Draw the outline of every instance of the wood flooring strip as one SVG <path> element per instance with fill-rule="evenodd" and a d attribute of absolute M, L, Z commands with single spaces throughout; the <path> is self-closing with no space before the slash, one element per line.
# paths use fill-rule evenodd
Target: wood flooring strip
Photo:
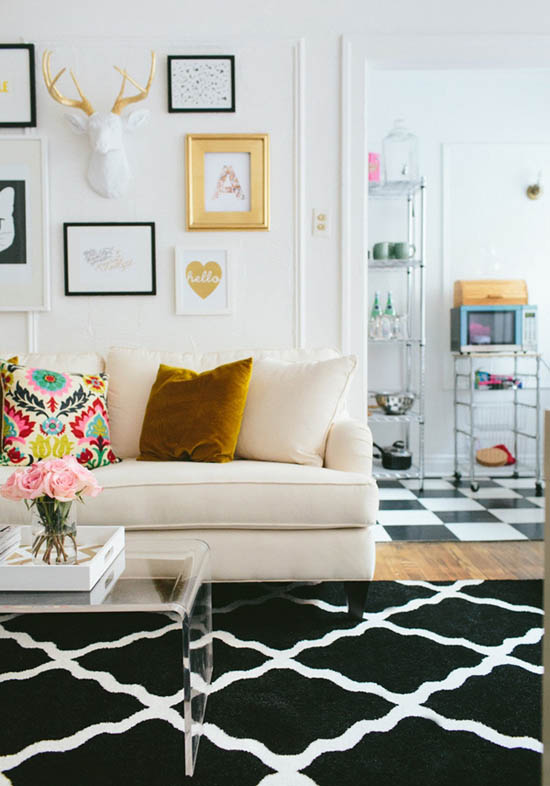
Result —
<path fill-rule="evenodd" d="M 375 580 L 417 580 L 442 581 L 464 579 L 542 579 L 544 574 L 544 543 L 540 541 L 513 541 L 509 542 L 447 542 L 443 543 L 419 542 L 382 542 L 377 544 Z"/>

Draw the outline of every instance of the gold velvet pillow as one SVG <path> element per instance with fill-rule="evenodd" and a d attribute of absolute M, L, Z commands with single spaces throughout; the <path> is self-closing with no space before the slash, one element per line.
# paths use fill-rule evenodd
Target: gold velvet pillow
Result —
<path fill-rule="evenodd" d="M 221 463 L 232 461 L 234 455 L 243 415 L 252 368 L 252 358 L 246 358 L 199 374 L 191 370 L 161 365 L 149 397 L 141 433 L 139 461 L 191 461 Z"/>

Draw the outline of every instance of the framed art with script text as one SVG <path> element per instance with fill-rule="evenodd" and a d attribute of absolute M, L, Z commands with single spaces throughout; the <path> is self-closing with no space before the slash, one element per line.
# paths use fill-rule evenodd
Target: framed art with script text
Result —
<path fill-rule="evenodd" d="M 35 61 L 33 44 L 0 44 L 0 127 L 36 127 L 36 117 Z"/>
<path fill-rule="evenodd" d="M 190 134 L 186 140 L 187 229 L 192 230 L 269 230 L 269 134 Z"/>
<path fill-rule="evenodd" d="M 133 223 L 64 223 L 64 249 L 65 295 L 93 296 L 98 295 L 156 295 L 155 244 L 155 224 L 148 222 L 137 222 Z"/>
<path fill-rule="evenodd" d="M 169 55 L 167 59 L 168 67 L 168 84 L 169 112 L 235 112 L 235 94 L 234 55 Z"/>
<path fill-rule="evenodd" d="M 50 308 L 49 277 L 48 203 L 47 170 L 47 141 L 38 136 L 0 136 L 0 311 L 46 311 Z"/>
<path fill-rule="evenodd" d="M 228 251 L 224 250 L 200 249 L 201 250 L 176 247 L 175 270 L 176 314 L 183 315 L 221 315 L 231 313 L 229 267 Z"/>

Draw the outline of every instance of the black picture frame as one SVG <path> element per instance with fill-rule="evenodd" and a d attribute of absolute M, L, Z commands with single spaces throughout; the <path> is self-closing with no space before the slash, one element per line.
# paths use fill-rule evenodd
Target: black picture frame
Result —
<path fill-rule="evenodd" d="M 156 263 L 155 222 L 64 222 L 63 227 L 64 263 L 64 287 L 66 296 L 147 296 L 156 295 Z M 113 289 L 74 288 L 71 284 L 71 272 L 75 265 L 82 264 L 82 260 L 71 259 L 71 230 L 81 228 L 106 228 L 104 227 L 118 228 L 120 238 L 124 229 L 148 227 L 150 231 L 150 239 L 149 258 L 146 265 L 142 263 L 141 274 L 150 269 L 150 288 L 141 288 L 131 289 L 127 288 Z M 104 274 L 108 277 L 109 273 L 117 273 L 125 269 L 121 264 L 121 257 L 113 256 L 113 249 L 109 245 L 98 250 L 91 249 L 92 257 L 87 256 L 86 261 L 90 263 L 94 269 L 92 277 Z M 115 231 L 109 241 L 118 237 Z M 103 233 L 104 238 L 111 233 Z M 73 273 L 72 279 L 77 278 Z M 120 250 L 114 249 L 115 253 Z"/>
<path fill-rule="evenodd" d="M 35 49 L 34 44 L 0 44 L 0 56 L 3 51 L 10 50 L 27 50 L 28 54 L 28 70 L 29 100 L 30 104 L 29 109 L 30 120 L 2 120 L 1 105 L 0 103 L 0 128 L 17 128 L 36 127 L 37 123 L 36 102 L 35 58 Z M 4 89 L 5 84 L 0 74 L 0 92 Z"/>
<path fill-rule="evenodd" d="M 168 111 L 171 113 L 189 113 L 236 112 L 235 85 L 235 55 L 168 55 L 167 60 L 168 82 Z M 230 65 L 230 77 L 231 103 L 229 107 L 215 106 L 204 107 L 196 106 L 175 106 L 174 97 L 174 88 L 172 72 L 172 64 L 176 61 L 181 60 L 203 60 L 207 61 L 224 60 L 229 61 Z"/>

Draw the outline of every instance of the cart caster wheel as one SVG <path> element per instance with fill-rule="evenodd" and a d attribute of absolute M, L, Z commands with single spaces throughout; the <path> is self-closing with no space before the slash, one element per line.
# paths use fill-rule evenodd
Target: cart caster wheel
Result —
<path fill-rule="evenodd" d="M 462 476 L 462 475 L 460 472 L 456 471 L 454 473 L 454 483 L 460 483 Z"/>
<path fill-rule="evenodd" d="M 541 482 L 537 482 L 535 486 L 535 496 L 538 497 L 542 497 L 543 495 L 543 490 Z"/>
<path fill-rule="evenodd" d="M 512 476 L 514 479 L 518 479 L 519 477 L 519 473 L 516 471 L 514 471 Z"/>
<path fill-rule="evenodd" d="M 471 482 L 470 487 L 473 492 L 477 492 L 479 489 L 479 483 L 472 483 Z"/>

